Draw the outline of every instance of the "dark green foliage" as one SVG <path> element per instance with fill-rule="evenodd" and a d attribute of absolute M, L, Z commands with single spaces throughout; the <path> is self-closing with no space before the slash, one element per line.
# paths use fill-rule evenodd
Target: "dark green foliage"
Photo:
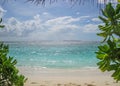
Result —
<path fill-rule="evenodd" d="M 4 28 L 6 26 L 2 25 L 1 26 L 2 21 L 2 17 L 0 20 L 0 28 Z"/>
<path fill-rule="evenodd" d="M 103 37 L 104 39 L 103 43 L 104 41 L 105 43 L 99 46 L 98 47 L 98 51 L 96 53 L 97 57 L 100 61 L 97 64 L 99 67 L 103 72 L 106 71 L 113 71 L 112 77 L 117 81 L 120 81 L 120 4 L 117 4 L 116 8 L 113 8 L 112 4 L 110 3 L 108 3 L 105 8 L 106 9 L 102 10 L 102 13 L 104 17 L 99 16 L 99 18 L 103 21 L 104 25 L 100 25 L 98 26 L 101 31 L 102 32 L 97 34 L 97 35 Z"/>
<path fill-rule="evenodd" d="M 18 70 L 15 65 L 16 65 L 17 61 L 14 59 L 13 58 L 13 57 L 8 56 L 9 50 L 9 46 L 4 44 L 3 42 L 0 42 L 0 86 L 24 86 L 24 81 L 25 83 L 26 79 L 23 75 L 20 75 Z M 3 26 L 2 29 L 4 26 L 5 25 L 0 25 L 1 26 Z M 1 24 L 2 20 L 2 18 L 0 22 Z"/>
<path fill-rule="evenodd" d="M 108 39 L 106 38 L 114 34 L 120 36 L 120 4 L 117 4 L 116 9 L 112 7 L 112 4 L 110 3 L 108 4 L 107 4 L 105 9 L 101 11 L 103 12 L 102 13 L 104 17 L 99 16 L 99 17 L 103 22 L 104 23 L 106 24 L 103 26 L 99 25 L 99 27 L 102 32 L 97 35 L 102 36 L 104 36 L 105 40 Z"/>

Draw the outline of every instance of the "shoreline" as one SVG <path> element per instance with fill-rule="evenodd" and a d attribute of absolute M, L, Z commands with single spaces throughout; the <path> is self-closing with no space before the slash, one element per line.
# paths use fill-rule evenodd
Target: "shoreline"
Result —
<path fill-rule="evenodd" d="M 101 70 L 95 69 L 49 69 L 45 68 L 41 69 L 42 68 L 35 68 L 37 69 L 30 67 L 32 68 L 23 67 L 21 67 L 19 68 L 20 72 L 21 73 L 27 77 L 28 79 L 26 83 L 25 82 L 25 86 L 119 86 L 120 84 L 120 83 L 116 83 L 111 76 L 111 72 L 104 72 L 106 73 L 99 71 Z"/>

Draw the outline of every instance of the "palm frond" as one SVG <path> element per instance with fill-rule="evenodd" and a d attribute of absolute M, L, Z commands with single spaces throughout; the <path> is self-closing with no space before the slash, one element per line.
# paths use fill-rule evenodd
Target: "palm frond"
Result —
<path fill-rule="evenodd" d="M 94 4 L 95 3 L 99 3 L 97 2 L 106 4 L 106 2 L 112 2 L 116 0 L 62 0 L 64 1 L 68 1 L 73 3 L 74 4 L 75 3 L 84 4 L 89 1 L 90 2 Z M 27 0 L 27 2 L 31 2 L 38 5 L 39 4 L 45 4 L 47 2 L 53 3 L 58 1 L 60 0 Z"/>

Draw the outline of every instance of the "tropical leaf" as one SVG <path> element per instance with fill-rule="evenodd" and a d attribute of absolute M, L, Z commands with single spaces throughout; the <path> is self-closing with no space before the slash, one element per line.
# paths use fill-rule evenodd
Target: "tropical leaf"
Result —
<path fill-rule="evenodd" d="M 99 19 L 101 19 L 104 23 L 108 23 L 109 21 L 107 19 L 100 16 L 99 15 Z"/>
<path fill-rule="evenodd" d="M 120 36 L 120 26 L 116 26 L 113 31 L 117 36 Z"/>
<path fill-rule="evenodd" d="M 100 68 L 102 72 L 104 72 L 109 68 L 110 62 L 108 59 L 106 61 L 105 59 L 101 61 L 96 64 L 99 65 L 99 69 Z"/>
<path fill-rule="evenodd" d="M 0 28 L 4 28 L 5 26 L 4 25 L 0 25 Z"/>
<path fill-rule="evenodd" d="M 102 10 L 101 9 L 102 14 L 106 17 L 108 17 L 106 11 Z"/>
<path fill-rule="evenodd" d="M 120 14 L 118 14 L 113 17 L 116 19 L 120 19 Z"/>
<path fill-rule="evenodd" d="M 101 52 L 108 53 L 109 49 L 108 45 L 105 44 L 105 45 L 98 46 L 98 47 Z"/>
<path fill-rule="evenodd" d="M 120 4 L 117 4 L 115 12 L 117 15 L 120 11 Z"/>
<path fill-rule="evenodd" d="M 2 23 L 2 17 L 0 20 L 0 23 Z"/>
<path fill-rule="evenodd" d="M 119 2 L 120 2 L 120 0 L 116 0 Z"/>
<path fill-rule="evenodd" d="M 108 3 L 106 6 L 105 10 L 107 14 L 107 17 L 110 19 L 112 19 L 115 14 L 114 8 L 113 8 L 111 3 Z"/>
<path fill-rule="evenodd" d="M 102 60 L 106 58 L 107 57 L 109 56 L 106 54 L 98 54 L 97 57 L 98 59 Z"/>
<path fill-rule="evenodd" d="M 110 38 L 107 42 L 111 50 L 112 48 L 112 51 L 115 47 L 116 49 L 116 43 L 113 41 L 110 40 Z"/>
<path fill-rule="evenodd" d="M 109 66 L 108 71 L 116 70 L 118 66 L 119 65 L 113 64 Z"/>
<path fill-rule="evenodd" d="M 97 33 L 97 35 L 102 37 L 106 38 L 108 34 L 105 32 L 101 32 L 103 33 Z"/>

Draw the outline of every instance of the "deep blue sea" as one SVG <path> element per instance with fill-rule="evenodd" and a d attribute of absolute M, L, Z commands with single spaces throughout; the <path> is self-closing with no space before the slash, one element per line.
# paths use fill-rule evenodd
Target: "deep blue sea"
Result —
<path fill-rule="evenodd" d="M 14 57 L 18 61 L 17 66 L 26 66 L 33 67 L 50 68 L 60 68 L 64 69 L 75 68 L 83 68 L 92 67 L 96 67 L 96 64 L 98 60 L 96 58 L 95 52 L 97 51 L 97 47 L 100 43 L 99 42 L 81 41 L 42 41 L 36 42 L 38 41 L 33 41 L 31 42 L 7 42 L 8 45 L 9 43 L 9 48 L 10 50 L 9 55 Z"/>

